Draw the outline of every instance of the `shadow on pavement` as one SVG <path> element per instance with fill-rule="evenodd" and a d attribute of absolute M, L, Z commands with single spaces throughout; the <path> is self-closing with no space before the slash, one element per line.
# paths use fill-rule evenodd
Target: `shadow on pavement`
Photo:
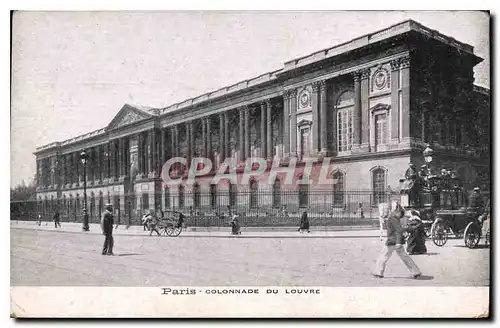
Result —
<path fill-rule="evenodd" d="M 398 277 L 387 277 L 385 278 L 398 279 L 403 279 L 420 280 L 433 280 L 434 278 L 434 276 L 422 275 L 420 277 L 416 278 L 410 277 L 412 276 Z"/>
<path fill-rule="evenodd" d="M 116 254 L 113 256 L 135 256 L 142 255 L 144 254 L 136 253 L 123 253 L 121 254 Z"/>
<path fill-rule="evenodd" d="M 439 253 L 435 252 L 427 252 L 429 253 L 421 254 L 410 254 L 408 255 L 415 256 L 430 256 L 439 255 Z"/>

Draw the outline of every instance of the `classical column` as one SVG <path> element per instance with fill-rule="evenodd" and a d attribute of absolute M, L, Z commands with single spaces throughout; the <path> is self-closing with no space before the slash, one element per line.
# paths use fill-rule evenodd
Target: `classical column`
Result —
<path fill-rule="evenodd" d="M 150 133 L 151 133 L 150 148 L 151 146 L 151 163 L 150 172 L 153 173 L 153 177 L 156 177 L 156 173 L 158 172 L 157 168 L 158 158 L 158 136 L 157 129 L 153 128 Z"/>
<path fill-rule="evenodd" d="M 160 156 L 159 171 L 161 172 L 163 166 L 166 161 L 166 129 L 162 127 L 160 131 L 160 139 L 161 137 L 160 144 Z"/>
<path fill-rule="evenodd" d="M 225 110 L 224 115 L 224 159 L 232 157 L 231 156 L 230 141 L 230 137 L 229 118 L 229 112 Z"/>
<path fill-rule="evenodd" d="M 206 118 L 202 118 L 201 120 L 202 130 L 202 141 L 203 145 L 202 150 L 202 156 L 205 158 L 207 158 L 207 139 L 206 122 Z"/>
<path fill-rule="evenodd" d="M 353 120 L 352 118 L 353 124 L 353 139 L 352 141 L 353 145 L 353 149 L 358 149 L 360 145 L 362 137 L 361 134 L 362 129 L 361 122 L 362 121 L 361 114 L 362 116 L 361 107 L 361 83 L 360 79 L 361 72 L 357 71 L 352 74 L 354 83 L 354 103 Z"/>
<path fill-rule="evenodd" d="M 206 122 L 207 140 L 206 144 L 207 146 L 207 157 L 212 161 L 213 161 L 212 142 L 211 120 L 211 115 L 206 118 Z"/>
<path fill-rule="evenodd" d="M 225 131 L 224 132 L 225 124 L 225 117 L 224 113 L 220 113 L 219 116 L 219 153 L 220 163 L 222 163 L 225 159 L 225 147 L 224 143 L 225 137 L 224 135 Z"/>
<path fill-rule="evenodd" d="M 266 130 L 267 136 L 266 134 L 267 154 L 267 159 L 272 159 L 273 157 L 273 152 L 272 131 L 272 105 L 270 100 L 268 99 L 266 102 L 267 111 L 266 112 L 266 121 L 267 123 Z"/>
<path fill-rule="evenodd" d="M 147 146 L 147 167 L 146 174 L 148 174 L 153 171 L 153 134 L 151 130 L 149 131 L 147 131 L 147 143 L 146 148 Z"/>
<path fill-rule="evenodd" d="M 118 140 L 119 148 L 119 157 L 118 155 L 119 163 L 119 176 L 121 177 L 125 176 L 124 163 L 124 140 L 125 139 L 121 138 Z"/>
<path fill-rule="evenodd" d="M 297 156 L 297 121 L 296 117 L 297 103 L 297 92 L 295 89 L 291 91 L 290 96 L 291 96 L 290 103 L 290 118 L 291 122 L 290 126 L 291 140 L 291 146 L 290 144 L 291 149 L 290 154 L 295 157 Z"/>
<path fill-rule="evenodd" d="M 175 150 L 174 148 L 175 157 L 179 157 L 180 156 L 179 141 L 179 130 L 177 125 L 175 125 L 173 130 L 174 136 Z"/>
<path fill-rule="evenodd" d="M 401 89 L 400 103 L 401 109 L 400 108 L 401 117 L 401 139 L 403 140 L 407 139 L 409 143 L 410 133 L 410 57 L 408 56 L 401 59 L 400 64 L 401 84 L 402 82 Z"/>
<path fill-rule="evenodd" d="M 65 161 L 65 157 L 64 155 L 60 155 L 60 164 L 61 172 L 60 179 L 60 183 L 64 188 L 64 186 L 66 183 L 66 172 Z"/>
<path fill-rule="evenodd" d="M 319 98 L 319 82 L 313 82 L 312 85 L 312 95 L 311 99 L 312 105 L 312 128 L 310 132 L 312 135 L 312 149 L 313 153 L 317 152 L 319 149 L 319 106 L 320 105 Z"/>
<path fill-rule="evenodd" d="M 142 133 L 138 133 L 137 136 L 137 168 L 138 172 L 137 175 L 140 176 L 143 174 L 143 164 L 142 160 L 143 156 L 143 137 Z"/>
<path fill-rule="evenodd" d="M 361 123 L 362 127 L 361 136 L 361 146 L 364 151 L 370 151 L 370 126 L 369 103 L 369 79 L 370 69 L 361 70 L 361 80 L 360 84 L 361 102 Z"/>
<path fill-rule="evenodd" d="M 284 153 L 285 156 L 289 156 L 290 150 L 290 132 L 289 134 L 290 126 L 290 119 L 289 115 L 290 111 L 290 93 L 287 89 L 283 94 L 283 115 L 284 113 L 283 122 L 284 127 L 283 131 L 283 135 Z"/>
<path fill-rule="evenodd" d="M 400 115 L 399 92 L 399 80 L 400 82 L 399 73 L 400 61 L 397 59 L 391 61 L 391 105 L 391 140 L 395 143 L 399 143 L 400 129 L 399 123 L 400 121 Z"/>
<path fill-rule="evenodd" d="M 266 152 L 267 148 L 266 143 L 266 123 L 267 113 L 266 115 L 267 110 L 267 106 L 266 102 L 262 101 L 261 103 L 260 120 L 260 125 L 261 151 L 261 158 L 266 158 Z"/>
<path fill-rule="evenodd" d="M 101 155 L 102 150 L 102 146 L 100 145 L 99 144 L 96 148 L 96 168 L 97 174 L 96 179 L 98 182 L 99 184 L 102 180 L 102 153 Z"/>
<path fill-rule="evenodd" d="M 239 113 L 239 136 L 240 156 L 240 161 L 244 161 L 246 159 L 245 155 L 244 126 L 244 117 L 245 115 L 244 108 L 240 108 Z"/>
<path fill-rule="evenodd" d="M 189 121 L 191 122 L 188 122 L 189 132 L 189 140 L 189 161 L 188 166 L 190 166 L 192 159 L 193 158 L 195 153 L 194 138 L 194 126 L 193 121 Z"/>
<path fill-rule="evenodd" d="M 78 185 L 80 181 L 80 167 L 79 152 L 74 152 L 73 155 L 73 160 L 75 176 L 74 183 L 76 183 Z"/>
<path fill-rule="evenodd" d="M 245 106 L 243 110 L 244 112 L 244 131 L 245 137 L 244 135 L 245 149 L 245 153 L 244 158 L 247 159 L 251 157 L 250 154 L 250 138 L 249 119 L 250 111 L 249 107 Z"/>
<path fill-rule="evenodd" d="M 320 81 L 320 141 L 321 151 L 323 155 L 328 156 L 328 137 L 327 114 L 327 94 L 326 81 Z"/>

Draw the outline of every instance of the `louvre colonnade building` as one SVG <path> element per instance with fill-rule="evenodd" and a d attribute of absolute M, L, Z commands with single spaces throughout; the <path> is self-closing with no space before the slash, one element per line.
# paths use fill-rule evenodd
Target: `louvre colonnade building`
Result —
<path fill-rule="evenodd" d="M 212 185 L 213 172 L 198 178 L 195 183 L 170 186 L 163 184 L 160 175 L 163 163 L 173 157 L 207 157 L 212 159 L 214 172 L 225 159 L 233 158 L 238 165 L 250 157 L 262 157 L 286 167 L 292 161 L 298 161 L 295 173 L 299 179 L 303 179 L 306 158 L 319 158 L 306 178 L 317 181 L 322 158 L 329 158 L 331 168 L 328 175 L 338 180 L 335 186 L 308 185 L 308 191 L 334 188 L 337 193 L 347 190 L 364 190 L 383 193 L 389 188 L 396 189 L 409 163 L 423 164 L 422 150 L 429 144 L 435 150 L 435 167 L 446 167 L 455 171 L 469 185 L 489 181 L 489 90 L 474 85 L 473 67 L 483 60 L 475 55 L 473 47 L 410 20 L 309 55 L 285 62 L 281 69 L 163 108 L 143 108 L 125 104 L 106 127 L 72 139 L 53 143 L 37 148 L 37 199 L 42 207 L 58 206 L 67 215 L 79 216 L 83 194 L 83 167 L 78 155 L 84 149 L 90 156 L 87 168 L 87 192 L 91 215 L 97 216 L 105 202 L 110 201 L 127 221 L 145 209 L 194 207 L 206 208 L 224 204 L 266 207 L 287 203 L 291 206 L 307 206 L 316 202 L 313 197 L 281 201 L 274 191 L 282 189 L 301 191 L 301 184 L 285 185 L 280 174 L 273 185 L 268 183 L 268 173 L 251 181 L 249 191 L 272 191 L 272 197 L 260 197 L 256 200 L 241 192 L 244 186 L 223 181 Z M 328 199 L 327 203 L 349 201 L 339 197 Z M 193 195 L 205 193 L 213 196 L 201 200 Z M 378 199 L 371 199 L 372 205 L 376 205 Z"/>

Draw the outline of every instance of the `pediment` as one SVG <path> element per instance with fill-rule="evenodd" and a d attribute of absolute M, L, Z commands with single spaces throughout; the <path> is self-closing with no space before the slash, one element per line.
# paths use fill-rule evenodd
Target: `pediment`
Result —
<path fill-rule="evenodd" d="M 312 125 L 312 121 L 305 119 L 300 120 L 297 124 L 297 127 L 300 128 L 304 126 L 310 126 Z"/>
<path fill-rule="evenodd" d="M 370 112 L 373 114 L 377 112 L 384 111 L 388 112 L 390 110 L 391 106 L 386 104 L 379 103 L 377 104 L 371 108 L 370 107 Z"/>
<path fill-rule="evenodd" d="M 108 125 L 107 130 L 111 130 L 126 126 L 139 121 L 148 119 L 154 116 L 144 111 L 129 105 L 125 104 L 121 109 L 115 116 Z"/>

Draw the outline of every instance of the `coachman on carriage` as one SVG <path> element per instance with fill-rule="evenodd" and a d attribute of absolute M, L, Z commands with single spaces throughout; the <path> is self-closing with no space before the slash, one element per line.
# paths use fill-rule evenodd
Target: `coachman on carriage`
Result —
<path fill-rule="evenodd" d="M 479 188 L 475 188 L 467 205 L 461 181 L 457 177 L 455 173 L 445 169 L 441 170 L 439 175 L 433 175 L 428 165 L 423 165 L 417 174 L 414 166 L 410 163 L 410 168 L 406 171 L 405 178 L 402 182 L 401 193 L 401 205 L 406 208 L 410 217 L 417 215 L 421 221 L 427 234 L 437 246 L 444 246 L 450 235 L 463 239 L 466 246 L 470 248 L 476 247 L 483 236 L 487 245 L 490 241 L 490 231 L 489 227 L 490 207 L 489 201 L 484 205 Z M 431 157 L 432 149 L 428 148 L 424 152 L 424 157 Z M 425 161 L 429 163 L 432 159 Z"/>

